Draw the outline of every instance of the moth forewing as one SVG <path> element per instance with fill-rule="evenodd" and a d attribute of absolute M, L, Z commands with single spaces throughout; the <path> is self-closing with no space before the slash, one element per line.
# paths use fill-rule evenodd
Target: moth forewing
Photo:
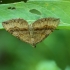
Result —
<path fill-rule="evenodd" d="M 40 19 L 34 22 L 32 26 L 33 26 L 34 33 L 33 31 L 34 39 L 35 42 L 33 43 L 36 44 L 40 42 L 44 39 L 56 28 L 60 21 L 58 20 L 60 19 L 52 18 L 42 18 L 44 19 Z"/>

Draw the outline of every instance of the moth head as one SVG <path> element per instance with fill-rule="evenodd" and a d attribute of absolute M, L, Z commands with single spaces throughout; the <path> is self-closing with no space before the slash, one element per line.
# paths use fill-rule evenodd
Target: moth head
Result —
<path fill-rule="evenodd" d="M 32 44 L 32 47 L 35 48 L 36 48 L 36 44 Z"/>

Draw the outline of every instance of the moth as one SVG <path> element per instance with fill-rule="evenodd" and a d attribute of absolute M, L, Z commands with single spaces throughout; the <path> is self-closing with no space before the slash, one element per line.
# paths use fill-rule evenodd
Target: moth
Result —
<path fill-rule="evenodd" d="M 28 24 L 28 22 L 26 20 L 22 19 L 18 18 L 20 19 L 14 19 L 3 22 L 2 23 L 3 26 L 6 30 L 7 31 L 11 33 L 11 34 L 15 36 L 21 40 L 30 44 L 34 47 L 36 47 L 36 44 L 40 42 L 46 38 L 52 31 L 53 33 L 54 28 L 55 30 L 58 25 L 60 21 L 59 18 L 43 18 L 39 19 L 33 23 L 32 24 Z"/>

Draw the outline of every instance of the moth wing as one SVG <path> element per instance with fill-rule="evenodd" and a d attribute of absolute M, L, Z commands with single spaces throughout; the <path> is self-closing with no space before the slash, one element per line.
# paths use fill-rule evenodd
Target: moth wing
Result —
<path fill-rule="evenodd" d="M 2 23 L 3 27 L 9 32 L 13 35 L 19 38 L 19 39 L 28 43 L 30 43 L 29 39 L 30 40 L 29 30 L 29 26 L 27 22 L 25 20 L 21 19 L 11 19 L 13 20 L 6 21 Z"/>
<path fill-rule="evenodd" d="M 56 28 L 59 23 L 59 19 L 53 18 L 42 18 L 44 19 L 40 19 L 34 22 L 32 26 L 33 28 L 33 32 L 34 34 L 33 35 L 35 43 L 35 44 L 41 41 L 46 37 Z"/>

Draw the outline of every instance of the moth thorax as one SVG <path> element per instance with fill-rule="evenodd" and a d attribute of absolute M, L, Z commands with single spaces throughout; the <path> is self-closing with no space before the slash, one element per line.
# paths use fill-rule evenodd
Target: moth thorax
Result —
<path fill-rule="evenodd" d="M 30 37 L 31 37 L 30 43 L 33 45 L 34 45 L 34 39 L 33 35 L 34 37 L 33 32 L 33 28 L 31 23 L 29 26 Z"/>
<path fill-rule="evenodd" d="M 29 26 L 29 30 L 31 38 L 33 38 L 33 28 L 31 23 Z"/>

